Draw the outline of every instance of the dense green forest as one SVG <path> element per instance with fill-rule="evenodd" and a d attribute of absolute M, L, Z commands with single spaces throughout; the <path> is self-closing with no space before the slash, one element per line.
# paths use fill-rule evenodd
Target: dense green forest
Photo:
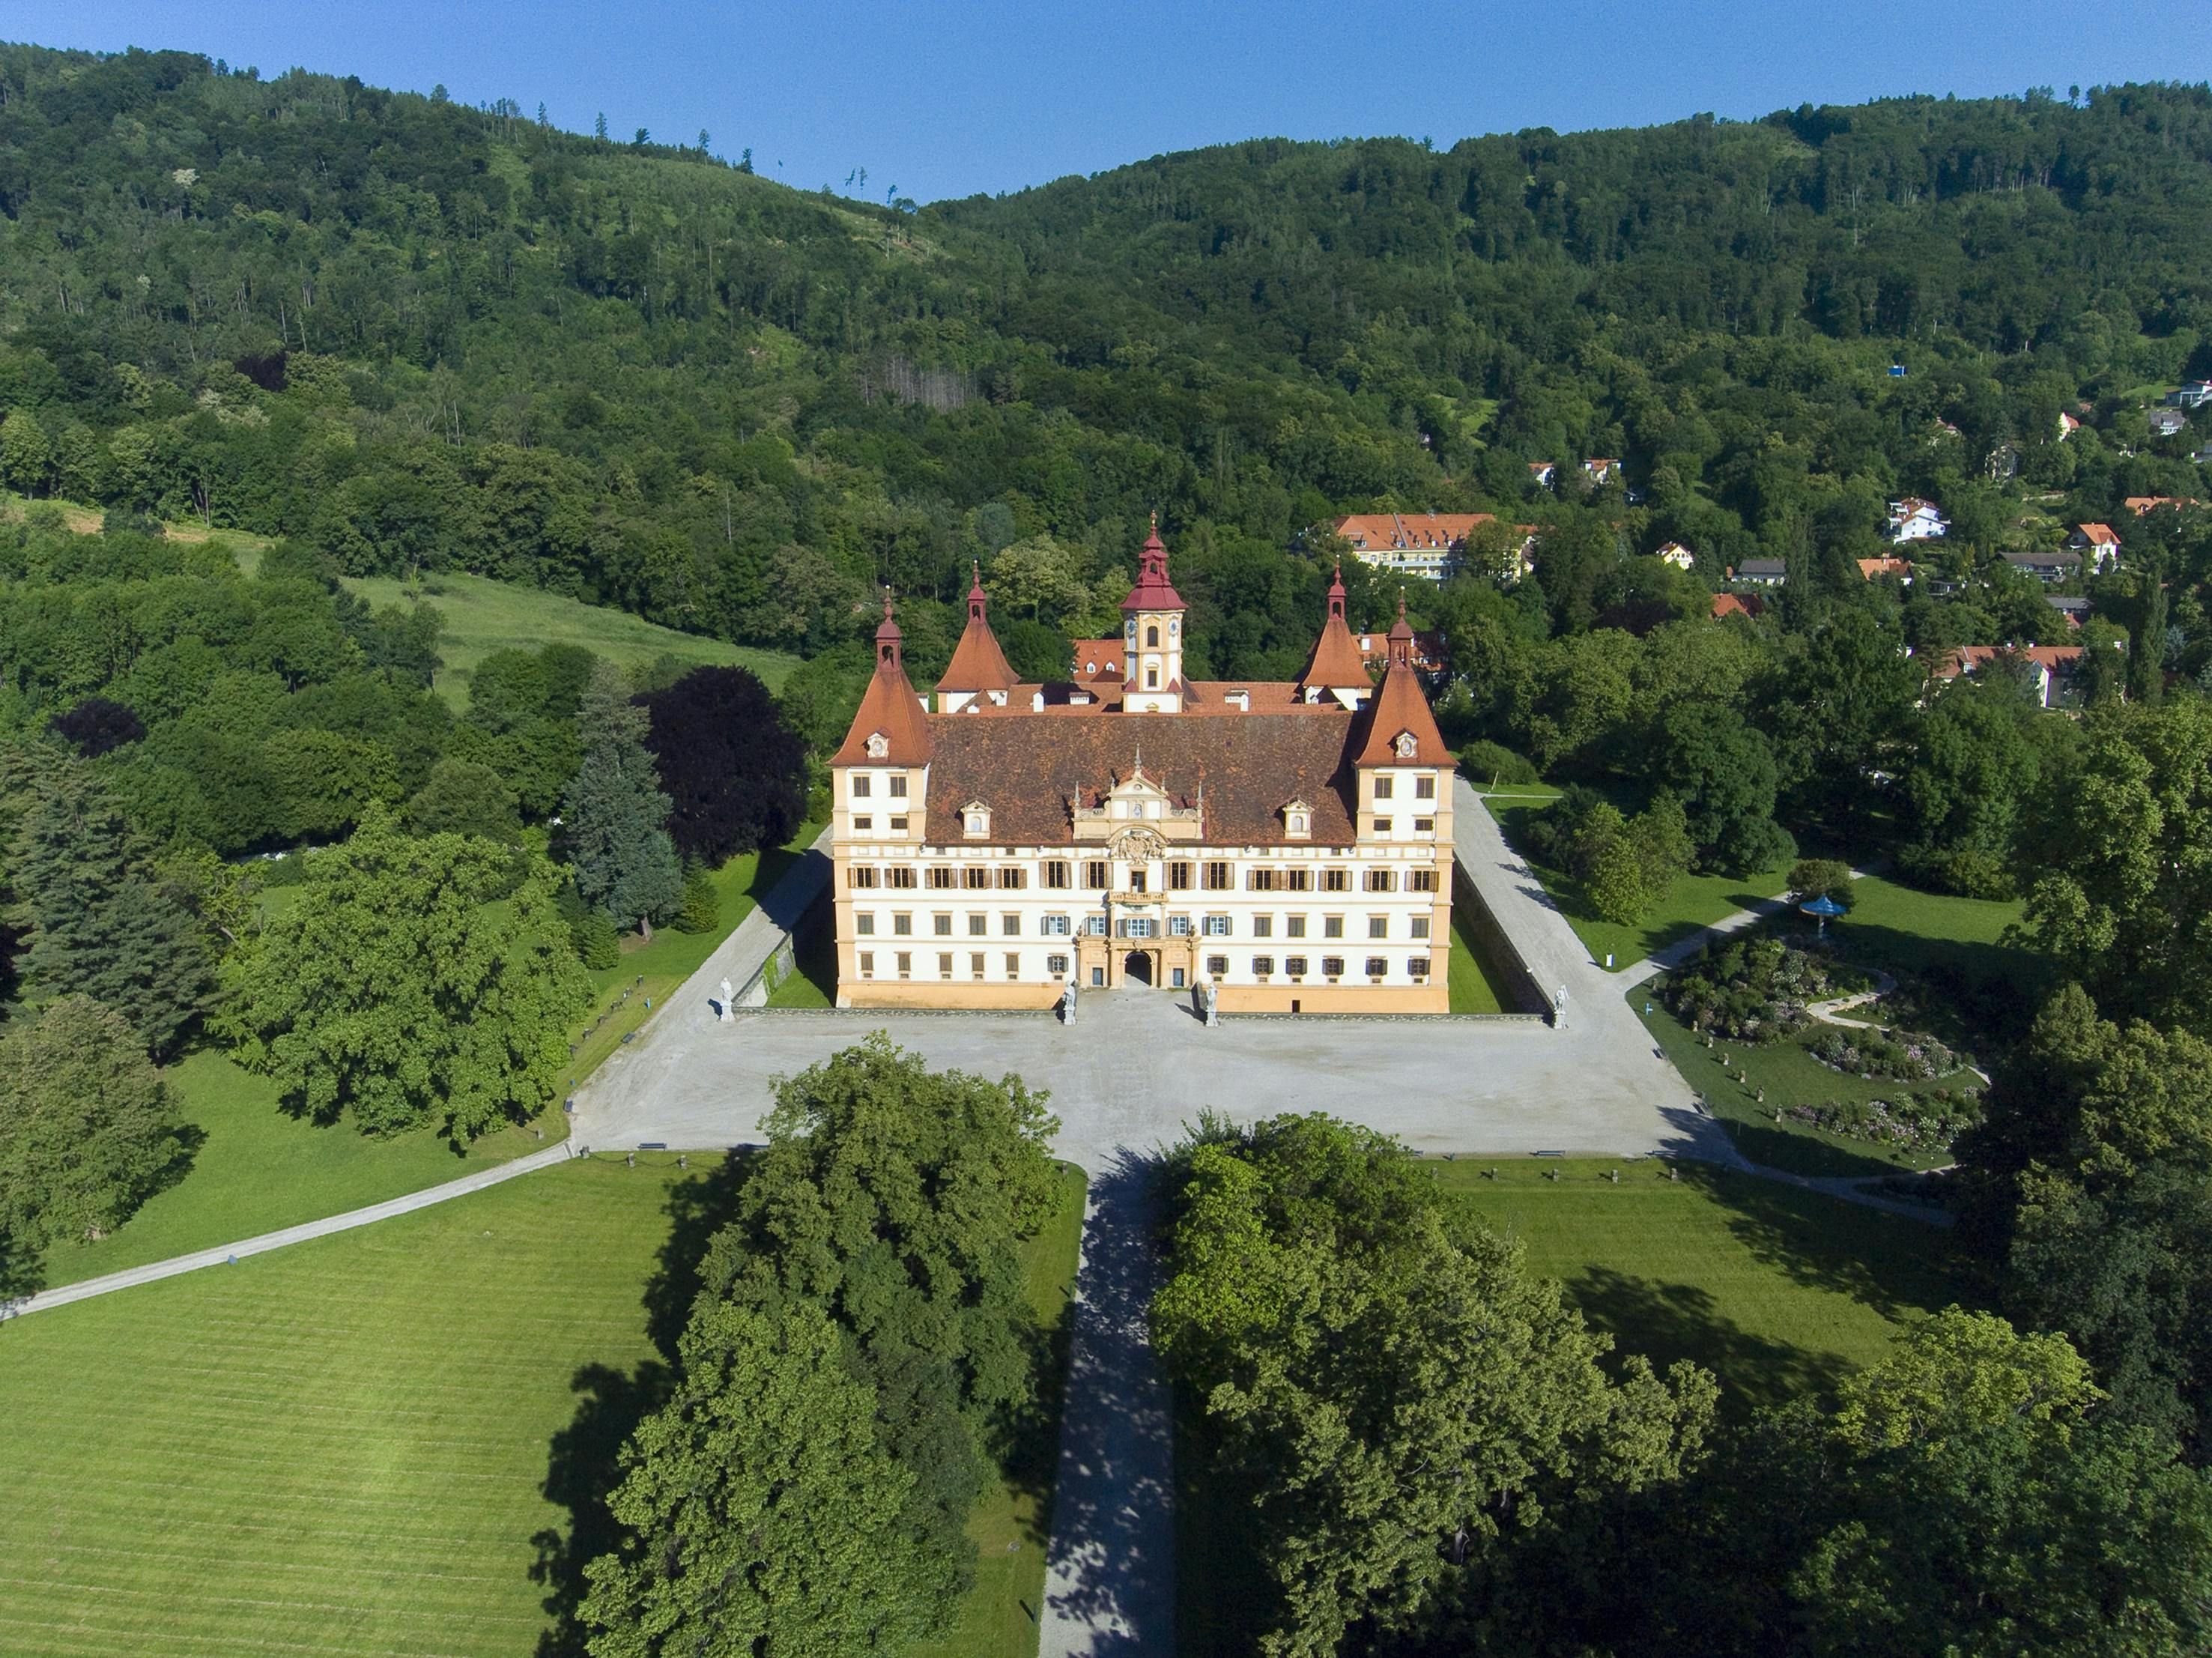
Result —
<path fill-rule="evenodd" d="M 1911 101 L 1565 137 L 1541 131 L 1457 143 L 1260 142 L 1168 157 L 999 199 L 878 207 L 777 186 L 693 149 L 580 137 L 524 118 L 296 71 L 267 82 L 185 53 L 76 54 L 0 47 L 0 478 L 19 491 L 311 539 L 355 574 L 453 566 L 544 584 L 698 631 L 817 655 L 851 641 L 878 581 L 906 594 L 916 661 L 941 655 L 966 565 L 1024 545 L 994 584 L 1038 631 L 1015 656 L 1038 663 L 1111 601 L 1147 512 L 1159 511 L 1194 608 L 1194 646 L 1222 674 L 1290 671 L 1310 637 L 1322 575 L 1286 549 L 1334 509 L 1478 506 L 1547 526 L 1593 514 L 1620 552 L 1687 540 L 1707 581 L 1752 553 L 1832 561 L 1878 550 L 1881 502 L 1907 489 L 1942 500 L 1959 558 L 2118 511 L 2122 496 L 2212 493 L 2188 457 L 2203 430 L 2154 440 L 2142 422 L 2146 393 L 2212 366 L 2212 96 L 2201 86 L 2096 88 L 2085 100 Z M 1584 502 L 1534 491 L 1526 462 L 1620 456 L 1626 477 Z M 1548 595 L 1547 631 L 1576 631 L 1597 613 Z M 2062 407 L 2086 428 L 2061 443 Z"/>

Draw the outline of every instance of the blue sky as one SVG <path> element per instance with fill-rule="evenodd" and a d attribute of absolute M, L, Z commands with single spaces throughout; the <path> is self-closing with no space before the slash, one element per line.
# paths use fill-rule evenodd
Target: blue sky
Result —
<path fill-rule="evenodd" d="M 1586 4 L 1284 0 L 1133 0 L 1115 6 L 989 3 L 922 5 L 889 0 L 799 0 L 799 3 L 517 3 L 515 0 L 9 0 L 0 10 L 0 37 L 112 51 L 128 45 L 191 48 L 273 75 L 295 64 L 477 103 L 506 96 L 581 131 L 603 111 L 612 132 L 691 143 L 704 127 L 720 154 L 751 147 L 760 171 L 808 189 L 866 168 L 871 197 L 893 187 L 920 200 L 1006 190 L 1173 150 L 1249 137 L 1431 136 L 1440 147 L 1469 135 L 1546 125 L 1561 130 L 1653 123 L 1701 111 L 1751 118 L 1785 106 L 1919 92 L 1979 94 L 2130 80 L 2212 80 L 2212 21 L 2203 0 L 1864 1 L 1861 4 L 1715 4 L 1710 0 Z"/>

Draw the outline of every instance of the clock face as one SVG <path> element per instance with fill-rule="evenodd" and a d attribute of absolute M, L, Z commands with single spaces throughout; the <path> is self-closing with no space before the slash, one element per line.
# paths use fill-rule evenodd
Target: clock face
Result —
<path fill-rule="evenodd" d="M 1133 643 L 1135 639 L 1137 630 L 1137 623 L 1133 617 L 1126 625 L 1126 636 L 1129 643 Z"/>
<path fill-rule="evenodd" d="M 1171 619 L 1169 627 L 1170 637 L 1171 640 L 1179 637 L 1179 621 Z"/>

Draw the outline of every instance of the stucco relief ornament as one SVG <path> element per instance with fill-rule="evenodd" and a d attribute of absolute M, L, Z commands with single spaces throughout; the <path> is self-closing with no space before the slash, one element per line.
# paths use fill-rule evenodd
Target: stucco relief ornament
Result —
<path fill-rule="evenodd" d="M 1145 828 L 1132 827 L 1122 831 L 1115 836 L 1111 844 L 1114 856 L 1122 861 L 1133 863 L 1150 862 L 1164 856 L 1166 848 L 1164 840 L 1157 832 Z"/>
<path fill-rule="evenodd" d="M 1418 749 L 1418 738 L 1410 731 L 1401 731 L 1395 739 L 1394 746 L 1396 755 L 1401 759 L 1410 759 L 1415 758 Z"/>
<path fill-rule="evenodd" d="M 880 730 L 872 734 L 866 741 L 866 749 L 869 758 L 879 759 L 887 756 L 890 745 L 887 735 Z"/>

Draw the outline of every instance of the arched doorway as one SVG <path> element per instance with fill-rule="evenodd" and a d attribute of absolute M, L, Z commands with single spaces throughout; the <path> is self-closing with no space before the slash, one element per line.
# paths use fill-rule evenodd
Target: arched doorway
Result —
<path fill-rule="evenodd" d="M 1133 950 L 1127 953 L 1123 965 L 1123 982 L 1130 985 L 1149 987 L 1155 984 L 1152 954 L 1148 951 Z"/>

